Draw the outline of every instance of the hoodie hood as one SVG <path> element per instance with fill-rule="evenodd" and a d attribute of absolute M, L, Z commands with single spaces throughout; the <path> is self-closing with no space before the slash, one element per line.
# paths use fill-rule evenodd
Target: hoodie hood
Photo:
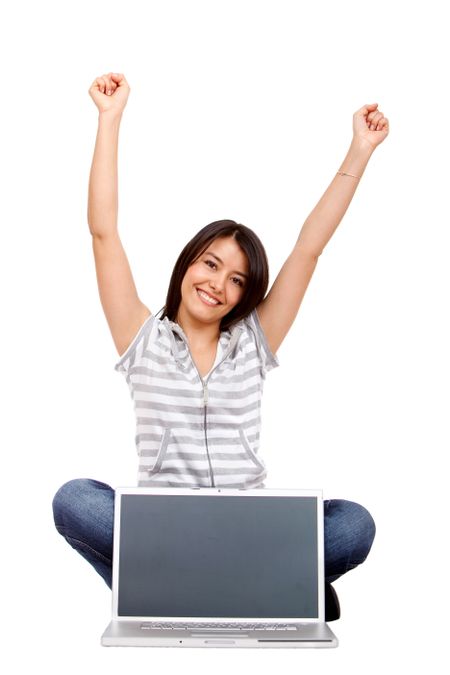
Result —
<path fill-rule="evenodd" d="M 189 345 L 187 337 L 180 325 L 177 323 L 172 321 L 166 316 L 162 321 L 166 328 L 170 337 L 172 349 L 172 353 L 177 363 L 183 370 L 190 366 L 185 362 L 186 354 L 182 354 L 185 345 L 189 352 Z M 238 322 L 233 326 L 231 328 L 221 332 L 220 337 L 228 334 L 229 338 L 228 346 L 225 348 L 225 352 L 223 358 L 225 358 L 233 352 L 236 346 L 243 329 L 242 323 Z M 179 336 L 179 340 L 176 339 L 175 335 Z"/>

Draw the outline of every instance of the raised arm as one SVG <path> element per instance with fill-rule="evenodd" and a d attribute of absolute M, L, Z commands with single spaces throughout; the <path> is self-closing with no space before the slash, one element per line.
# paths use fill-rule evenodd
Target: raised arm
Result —
<path fill-rule="evenodd" d="M 341 221 L 353 197 L 360 179 L 374 150 L 388 135 L 388 120 L 377 110 L 378 104 L 365 105 L 353 115 L 353 138 L 345 159 L 325 192 L 303 225 L 294 248 L 282 267 L 269 292 L 256 309 L 271 350 L 275 354 L 294 321 L 320 255 Z"/>
<path fill-rule="evenodd" d="M 139 299 L 129 264 L 118 233 L 118 170 L 117 163 L 119 130 L 122 114 L 128 98 L 130 88 L 123 74 L 110 73 L 95 79 L 88 92 L 99 109 L 98 128 L 89 181 L 88 208 L 88 222 L 92 239 L 99 293 L 102 306 L 117 350 L 120 356 L 124 353 L 141 326 L 151 313 L 147 307 Z"/>

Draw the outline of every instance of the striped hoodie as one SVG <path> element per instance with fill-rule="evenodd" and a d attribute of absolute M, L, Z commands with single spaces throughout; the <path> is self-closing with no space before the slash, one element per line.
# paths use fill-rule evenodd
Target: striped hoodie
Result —
<path fill-rule="evenodd" d="M 201 378 L 190 352 L 187 338 L 181 326 L 165 317 L 162 321 L 152 314 L 146 320 L 114 368 L 125 375 L 134 405 L 136 417 L 136 434 L 135 439 L 139 463 L 137 481 L 138 486 L 171 487 L 236 487 L 249 488 L 264 487 L 263 481 L 267 473 L 265 464 L 258 455 L 261 425 L 260 412 L 264 381 L 267 372 L 279 365 L 278 357 L 271 352 L 255 308 L 251 313 L 220 334 L 215 362 L 209 373 Z"/>

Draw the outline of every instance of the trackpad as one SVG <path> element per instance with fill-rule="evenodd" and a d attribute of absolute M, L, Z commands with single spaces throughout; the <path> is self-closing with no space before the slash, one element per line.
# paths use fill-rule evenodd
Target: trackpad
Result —
<path fill-rule="evenodd" d="M 216 639 L 217 638 L 245 638 L 250 637 L 246 634 L 241 632 L 236 633 L 236 631 L 232 632 L 224 632 L 222 628 L 222 632 L 217 632 L 211 629 L 211 632 L 199 631 L 191 631 L 191 636 L 193 637 L 212 638 Z"/>

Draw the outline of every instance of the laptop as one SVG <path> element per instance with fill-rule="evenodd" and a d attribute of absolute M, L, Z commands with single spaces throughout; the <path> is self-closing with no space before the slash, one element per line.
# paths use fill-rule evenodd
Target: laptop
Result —
<path fill-rule="evenodd" d="M 338 640 L 325 622 L 323 506 L 322 490 L 134 487 L 115 489 L 112 595 L 112 618 L 101 638 L 102 646 L 191 647 L 317 648 L 338 647 Z"/>

